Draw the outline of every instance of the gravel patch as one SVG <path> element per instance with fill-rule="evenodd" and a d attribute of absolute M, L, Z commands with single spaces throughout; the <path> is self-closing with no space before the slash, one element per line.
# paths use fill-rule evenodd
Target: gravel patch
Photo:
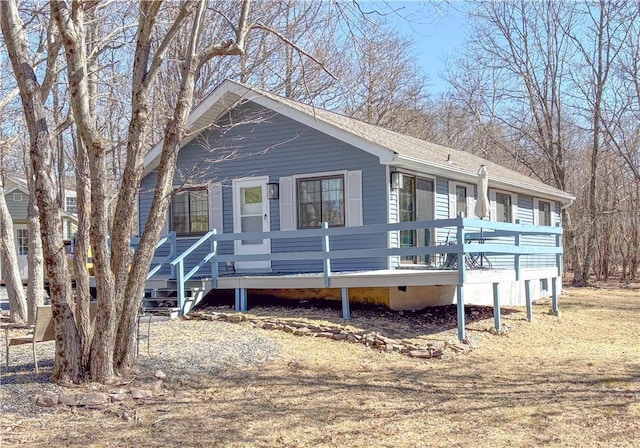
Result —
<path fill-rule="evenodd" d="M 246 325 L 239 325 L 225 322 L 184 320 L 173 320 L 152 322 L 150 328 L 150 351 L 148 355 L 146 339 L 140 342 L 140 355 L 133 370 L 134 375 L 142 377 L 152 377 L 154 372 L 160 368 L 168 378 L 193 375 L 215 376 L 229 369 L 245 366 L 258 365 L 278 357 L 281 350 L 280 344 L 266 333 Z M 40 374 L 35 373 L 30 344 L 11 347 L 9 368 L 5 363 L 5 342 L 2 336 L 0 368 L 0 414 L 18 414 L 24 417 L 31 417 L 56 412 L 56 408 L 43 408 L 35 406 L 34 401 L 35 396 L 45 391 L 60 393 L 63 389 L 49 381 L 53 366 L 55 344 L 51 342 L 41 343 L 37 345 Z M 148 327 L 144 323 L 144 333 Z"/>

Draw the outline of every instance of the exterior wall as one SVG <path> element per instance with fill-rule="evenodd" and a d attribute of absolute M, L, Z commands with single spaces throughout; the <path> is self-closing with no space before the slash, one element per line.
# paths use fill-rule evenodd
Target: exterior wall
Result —
<path fill-rule="evenodd" d="M 336 139 L 309 128 L 278 114 L 270 112 L 257 120 L 222 131 L 207 131 L 202 138 L 196 138 L 184 147 L 179 154 L 174 185 L 180 185 L 184 182 L 183 173 L 191 173 L 190 182 L 196 185 L 219 181 L 222 185 L 223 228 L 225 233 L 233 232 L 233 204 L 231 181 L 235 178 L 254 176 L 269 176 L 269 182 L 278 182 L 280 177 L 319 173 L 343 170 L 362 170 L 362 196 L 363 224 L 387 223 L 387 197 L 386 168 L 376 157 Z M 387 242 L 386 234 L 344 238 L 332 238 L 332 249 L 377 248 L 385 246 Z M 271 240 L 271 253 L 295 251 L 316 250 L 321 248 L 320 238 L 310 239 Z M 343 260 L 332 262 L 332 270 L 375 269 L 387 268 L 389 262 L 385 256 L 378 259 L 354 260 Z M 318 272 L 323 269 L 320 261 L 299 262 L 273 261 L 271 267 L 273 272 Z M 152 190 L 156 175 L 152 173 L 143 179 L 140 196 L 140 230 L 145 225 L 152 199 Z M 278 200 L 270 200 L 270 227 L 273 232 L 280 229 L 280 210 Z M 178 238 L 178 254 L 191 245 L 197 238 Z M 219 247 L 220 254 L 233 254 L 233 242 L 223 242 Z M 209 249 L 204 246 L 190 257 L 192 263 L 202 258 Z M 248 102 L 243 108 L 242 113 L 254 115 L 260 110 Z M 234 120 L 242 120 L 237 111 L 233 111 Z M 201 167 L 198 172 L 192 173 L 195 166 Z M 220 266 L 221 272 L 225 271 L 225 266 Z"/>
<path fill-rule="evenodd" d="M 520 224 L 534 225 L 534 200 L 533 196 L 518 195 L 517 200 L 517 218 Z M 520 264 L 521 268 L 542 268 L 555 266 L 555 256 L 551 254 L 539 255 L 524 255 L 520 257 Z M 530 246 L 540 246 L 551 247 L 555 246 L 555 237 L 552 235 L 522 235 L 520 244 Z M 493 268 L 500 269 L 510 269 L 514 268 L 515 260 L 513 255 L 490 255 L 489 257 Z M 552 212 L 552 223 L 556 223 L 560 222 L 558 212 L 559 208 L 557 205 Z M 503 238 L 497 242 L 509 242 L 513 243 L 513 238 Z"/>
<path fill-rule="evenodd" d="M 5 199 L 7 204 L 8 211 L 11 216 L 14 223 L 27 223 L 27 214 L 29 197 L 27 193 L 25 193 L 20 190 L 15 190 L 5 195 Z M 14 201 L 14 193 L 22 197 L 22 201 Z"/>
<path fill-rule="evenodd" d="M 389 289 L 390 293 L 389 308 L 396 310 L 404 310 L 419 309 L 430 306 L 437 306 L 457 303 L 456 285 L 437 285 L 435 286 L 408 286 L 402 290 L 393 287 Z M 499 281 L 499 290 L 501 306 L 525 306 L 526 302 L 525 281 L 508 277 L 515 275 L 512 270 L 509 274 L 503 275 L 504 280 Z M 555 275 L 555 269 L 530 269 L 525 272 L 526 277 L 530 282 L 532 300 L 550 297 L 552 281 Z M 465 305 L 476 305 L 493 306 L 493 283 L 467 283 L 464 287 Z M 546 289 L 542 288 L 546 284 Z"/>

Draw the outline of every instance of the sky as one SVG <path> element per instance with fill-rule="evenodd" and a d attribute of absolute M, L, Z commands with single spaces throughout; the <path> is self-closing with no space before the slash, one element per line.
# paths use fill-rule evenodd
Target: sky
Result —
<path fill-rule="evenodd" d="M 389 0 L 386 5 L 397 10 L 397 14 L 389 17 L 396 25 L 400 33 L 412 39 L 415 43 L 415 50 L 418 61 L 429 81 L 427 90 L 434 96 L 446 90 L 446 83 L 441 76 L 445 69 L 445 58 L 454 56 L 457 50 L 461 50 L 465 42 L 467 21 L 462 11 L 464 5 L 463 1 L 436 2 L 414 1 L 401 1 Z"/>

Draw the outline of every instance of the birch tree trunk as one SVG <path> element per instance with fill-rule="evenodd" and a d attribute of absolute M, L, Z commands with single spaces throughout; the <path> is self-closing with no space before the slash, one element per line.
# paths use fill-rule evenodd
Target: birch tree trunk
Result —
<path fill-rule="evenodd" d="M 14 240 L 14 234 L 12 220 L 7 207 L 4 195 L 4 188 L 0 186 L 0 264 L 2 268 L 3 279 L 5 283 L 9 300 L 11 321 L 17 323 L 27 322 L 28 318 L 27 305 L 17 260 L 17 255 Z"/>

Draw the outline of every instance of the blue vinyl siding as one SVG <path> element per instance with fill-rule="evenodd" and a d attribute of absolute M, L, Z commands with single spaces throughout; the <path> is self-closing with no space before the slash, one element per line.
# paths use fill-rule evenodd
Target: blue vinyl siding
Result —
<path fill-rule="evenodd" d="M 328 172 L 362 170 L 362 197 L 363 225 L 398 221 L 397 193 L 391 190 L 388 198 L 389 180 L 387 167 L 381 164 L 377 157 L 330 136 L 309 128 L 280 114 L 269 112 L 262 118 L 221 131 L 207 131 L 186 145 L 179 154 L 174 185 L 182 185 L 184 173 L 190 173 L 189 183 L 200 185 L 212 182 L 222 183 L 223 229 L 225 233 L 233 232 L 232 180 L 252 176 L 269 176 L 269 182 L 278 182 L 281 177 L 308 175 Z M 389 240 L 392 247 L 399 245 L 397 235 L 388 236 L 384 234 L 331 239 L 331 249 L 383 248 Z M 298 238 L 284 240 L 272 239 L 270 249 L 274 253 L 321 250 L 320 238 Z M 332 260 L 332 271 L 379 269 L 388 267 L 388 256 L 375 259 Z M 435 219 L 449 218 L 449 181 L 454 179 L 435 177 L 436 198 Z M 311 261 L 273 261 L 271 268 L 273 272 L 322 272 L 322 262 Z M 155 172 L 143 178 L 139 202 L 140 232 L 146 221 L 152 200 Z M 518 218 L 522 224 L 534 224 L 533 196 L 518 195 Z M 547 255 L 521 256 L 521 268 L 527 268 L 555 266 L 555 257 Z M 280 230 L 280 201 L 269 200 L 271 231 Z M 514 268 L 514 256 L 489 256 L 494 268 Z M 255 114 L 261 110 L 250 101 L 232 112 L 236 122 L 242 119 L 242 114 Z M 521 244 L 542 245 L 554 245 L 554 238 L 524 236 Z M 447 236 L 455 239 L 456 229 L 437 229 L 436 244 L 445 244 Z M 186 266 L 192 266 L 210 251 L 208 246 L 203 246 L 188 258 Z M 233 242 L 224 242 L 219 245 L 219 254 L 234 254 Z M 196 238 L 178 238 L 178 253 L 189 247 Z M 555 203 L 554 223 L 559 222 L 560 204 Z M 397 266 L 398 257 L 391 257 L 392 266 Z M 209 271 L 207 267 L 199 274 L 207 275 Z M 226 266 L 219 265 L 220 272 L 225 272 Z M 169 268 L 161 273 L 169 276 Z"/>
<path fill-rule="evenodd" d="M 191 173 L 194 166 L 200 166 L 199 170 L 192 174 L 192 183 L 222 182 L 224 233 L 233 232 L 232 179 L 253 176 L 269 176 L 269 182 L 278 182 L 280 177 L 346 170 L 362 170 L 362 190 L 363 224 L 387 223 L 386 167 L 380 163 L 378 158 L 341 141 L 309 128 L 282 115 L 270 113 L 265 118 L 231 128 L 227 132 L 207 131 L 204 136 L 194 139 L 181 150 L 178 159 L 174 186 L 182 183 L 181 173 Z M 386 246 L 386 234 L 376 235 L 364 235 L 354 238 L 332 238 L 331 249 L 373 248 Z M 322 246 L 320 240 L 296 239 L 281 240 L 273 239 L 271 243 L 271 252 L 276 253 L 294 251 L 317 250 Z M 378 269 L 387 268 L 387 258 L 356 260 L 337 260 L 331 264 L 333 270 Z M 273 261 L 272 272 L 322 272 L 322 263 L 317 261 L 301 262 Z M 152 173 L 143 180 L 140 198 L 140 227 L 145 225 L 152 199 L 152 186 L 156 176 Z M 279 201 L 270 199 L 270 225 L 272 231 L 280 230 Z M 225 242 L 219 246 L 219 253 L 233 254 L 233 242 Z M 179 238 L 179 252 L 195 242 L 194 238 Z M 254 114 L 259 110 L 251 102 L 242 106 L 244 112 Z M 209 249 L 203 247 L 200 253 L 194 253 L 192 259 L 202 257 Z M 225 159 L 213 163 L 211 159 Z"/>

